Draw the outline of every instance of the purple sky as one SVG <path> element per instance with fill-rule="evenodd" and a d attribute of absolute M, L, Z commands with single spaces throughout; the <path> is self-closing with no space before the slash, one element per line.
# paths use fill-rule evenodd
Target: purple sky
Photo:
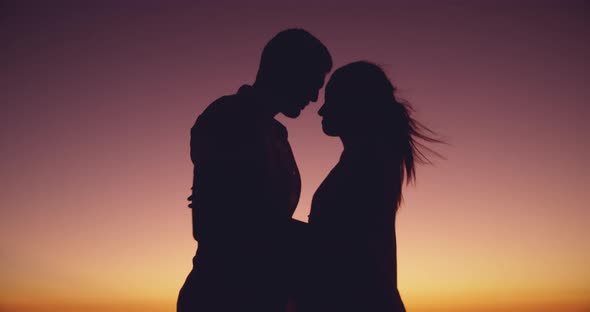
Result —
<path fill-rule="evenodd" d="M 81 294 L 94 291 L 106 298 L 137 300 L 103 275 L 108 271 L 170 306 L 188 270 L 194 246 L 190 233 L 189 211 L 185 209 L 192 173 L 188 150 L 188 132 L 197 115 L 215 98 L 235 92 L 241 84 L 253 82 L 263 46 L 275 33 L 289 27 L 302 27 L 312 32 L 330 48 L 336 68 L 361 58 L 381 64 L 400 91 L 399 95 L 414 104 L 417 118 L 439 132 L 451 144 L 437 147 L 447 160 L 435 160 L 435 166 L 418 168 L 418 184 L 408 190 L 398 220 L 400 287 L 411 307 L 418 307 L 421 298 L 452 302 L 453 293 L 468 292 L 461 300 L 483 301 L 494 296 L 510 304 L 521 290 L 521 298 L 541 297 L 559 287 L 562 303 L 588 303 L 590 271 L 588 188 L 590 181 L 590 107 L 590 6 L 588 1 L 396 1 L 349 3 L 341 1 L 257 1 L 240 3 L 203 1 L 51 2 L 0 4 L 0 144 L 2 187 L 0 191 L 0 276 L 0 305 L 33 297 L 62 302 L 72 291 L 88 302 L 99 299 Z M 341 143 L 322 134 L 317 111 L 324 96 L 294 121 L 279 117 L 289 128 L 290 138 L 303 178 L 303 192 L 295 217 L 305 221 L 313 192 L 338 159 Z M 68 276 L 69 286 L 50 287 L 37 280 L 49 280 L 56 275 Z M 505 276 L 509 284 L 504 292 L 496 276 Z M 446 288 L 446 299 L 433 299 Z"/>

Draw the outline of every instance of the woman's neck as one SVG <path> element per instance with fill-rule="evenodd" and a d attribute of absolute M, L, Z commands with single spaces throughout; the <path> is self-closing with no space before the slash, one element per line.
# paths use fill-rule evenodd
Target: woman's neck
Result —
<path fill-rule="evenodd" d="M 342 154 L 347 156 L 358 157 L 362 157 L 364 158 L 369 157 L 383 153 L 385 145 L 378 138 L 374 138 L 367 136 L 340 136 L 344 149 Z"/>

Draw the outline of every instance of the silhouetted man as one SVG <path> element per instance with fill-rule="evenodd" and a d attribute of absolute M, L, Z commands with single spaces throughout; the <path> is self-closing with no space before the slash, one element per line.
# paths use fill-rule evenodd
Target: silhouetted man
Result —
<path fill-rule="evenodd" d="M 243 85 L 235 95 L 224 96 L 210 104 L 197 120 L 191 131 L 191 157 L 194 167 L 192 202 L 193 234 L 198 243 L 198 249 L 193 261 L 194 266 L 179 294 L 177 311 L 212 311 L 285 311 L 287 298 L 289 234 L 295 222 L 291 218 L 299 199 L 301 184 L 299 173 L 288 141 L 286 128 L 273 118 L 279 113 L 295 119 L 310 101 L 316 101 L 326 75 L 332 68 L 331 56 L 325 46 L 315 37 L 302 29 L 289 29 L 277 34 L 264 48 L 255 83 L 251 86 Z"/>

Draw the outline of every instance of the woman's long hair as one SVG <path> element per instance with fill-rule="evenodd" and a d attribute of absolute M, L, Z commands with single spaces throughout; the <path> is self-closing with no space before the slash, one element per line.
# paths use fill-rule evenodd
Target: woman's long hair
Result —
<path fill-rule="evenodd" d="M 402 185 L 416 181 L 416 164 L 432 164 L 426 154 L 434 155 L 442 158 L 442 156 L 428 146 L 429 143 L 444 143 L 441 139 L 437 138 L 434 132 L 412 117 L 414 110 L 408 102 L 396 98 L 396 89 L 380 66 L 366 61 L 358 61 L 344 66 L 335 71 L 330 80 L 346 90 L 349 103 L 363 103 L 364 107 L 355 111 L 357 115 L 369 114 L 370 118 L 366 116 L 359 118 L 364 121 L 363 127 L 368 128 L 372 135 L 380 138 L 387 143 L 388 149 L 387 155 L 394 158 L 394 165 L 399 174 L 399 180 L 396 185 L 397 208 L 402 203 Z"/>

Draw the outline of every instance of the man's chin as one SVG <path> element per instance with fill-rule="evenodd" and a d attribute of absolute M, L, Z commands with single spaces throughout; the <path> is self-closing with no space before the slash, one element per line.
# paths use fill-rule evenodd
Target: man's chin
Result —
<path fill-rule="evenodd" d="M 337 132 L 330 128 L 322 124 L 322 129 L 325 135 L 332 137 L 336 137 L 339 136 Z"/>
<path fill-rule="evenodd" d="M 294 109 L 292 110 L 286 110 L 282 111 L 283 115 L 284 115 L 289 118 L 296 118 L 300 116 L 301 112 L 301 110 L 299 109 Z"/>

